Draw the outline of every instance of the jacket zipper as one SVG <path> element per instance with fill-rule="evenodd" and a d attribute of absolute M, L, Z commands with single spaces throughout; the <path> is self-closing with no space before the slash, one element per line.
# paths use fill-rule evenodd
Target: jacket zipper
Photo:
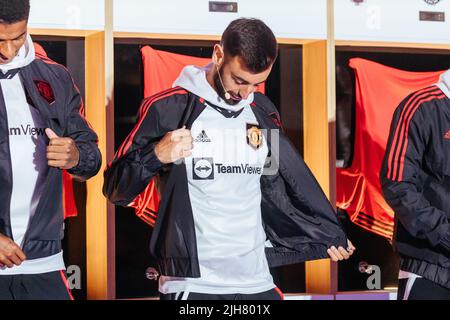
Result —
<path fill-rule="evenodd" d="M 33 216 L 29 218 L 28 226 L 25 232 L 23 240 L 21 245 L 22 251 L 28 241 L 28 236 L 33 222 L 40 212 L 43 205 L 43 203 L 47 198 L 47 194 L 48 192 L 50 179 L 53 172 L 52 168 L 49 167 L 46 180 L 44 186 L 39 202 Z M 33 102 L 34 104 L 33 93 L 29 92 L 27 79 L 22 75 L 24 74 L 20 74 L 23 85 L 26 92 L 28 91 L 29 96 L 30 98 Z M 51 128 L 47 120 L 47 128 Z"/>

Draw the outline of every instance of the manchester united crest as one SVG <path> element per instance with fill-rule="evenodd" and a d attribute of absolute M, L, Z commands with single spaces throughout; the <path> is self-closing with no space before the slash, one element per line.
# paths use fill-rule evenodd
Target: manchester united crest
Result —
<path fill-rule="evenodd" d="M 257 149 L 262 145 L 262 143 L 263 139 L 261 130 L 259 126 L 255 124 L 248 124 L 247 122 L 247 143 L 256 150 Z"/>

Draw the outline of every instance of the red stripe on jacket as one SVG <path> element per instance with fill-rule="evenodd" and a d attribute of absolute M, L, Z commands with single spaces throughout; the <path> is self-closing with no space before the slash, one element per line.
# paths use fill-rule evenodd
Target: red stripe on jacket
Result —
<path fill-rule="evenodd" d="M 399 175 L 397 181 L 401 181 L 403 180 L 404 160 L 408 144 L 408 138 L 409 126 L 413 116 L 415 112 L 420 106 L 423 103 L 428 102 L 432 100 L 445 98 L 445 94 L 441 94 L 441 95 L 434 97 L 430 97 L 426 99 L 424 99 L 419 103 L 417 104 L 407 120 L 406 129 L 404 136 L 404 138 L 406 142 L 403 146 L 403 147 L 400 158 L 399 157 L 398 163 L 400 163 Z"/>
<path fill-rule="evenodd" d="M 139 120 L 137 124 L 119 148 L 114 158 L 119 158 L 127 152 L 131 146 L 135 136 L 137 132 L 140 128 L 152 104 L 158 101 L 173 95 L 178 94 L 187 94 L 187 91 L 179 87 L 175 87 L 177 88 L 172 88 L 161 92 L 145 100 L 142 105 L 139 112 Z"/>
<path fill-rule="evenodd" d="M 415 113 L 422 104 L 432 100 L 445 98 L 445 95 L 437 86 L 436 89 L 427 88 L 419 91 L 410 98 L 402 111 L 398 120 L 393 142 L 391 146 L 388 161 L 388 170 L 387 177 L 394 181 L 402 181 L 403 177 L 404 161 L 409 140 L 408 136 L 410 124 Z"/>
<path fill-rule="evenodd" d="M 397 153 L 399 141 L 401 135 L 401 131 L 403 131 L 403 123 L 402 121 L 405 115 L 410 108 L 411 104 L 413 104 L 425 94 L 433 93 L 433 92 L 437 91 L 438 87 L 434 88 L 428 87 L 414 93 L 406 103 L 398 119 L 396 128 L 393 141 L 390 150 L 388 161 L 388 170 L 387 177 L 392 180 L 395 171 L 392 167 L 392 163 L 393 159 L 397 157 Z"/>

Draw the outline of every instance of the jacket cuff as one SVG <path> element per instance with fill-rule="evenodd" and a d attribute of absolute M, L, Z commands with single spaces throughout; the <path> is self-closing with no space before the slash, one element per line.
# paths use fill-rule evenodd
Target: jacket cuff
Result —
<path fill-rule="evenodd" d="M 333 246 L 334 246 L 337 248 L 341 246 L 342 247 L 345 249 L 347 249 L 348 245 L 347 240 L 348 240 L 346 236 L 345 235 L 341 235 L 334 238 L 327 244 L 327 249 Z"/>
<path fill-rule="evenodd" d="M 83 177 L 87 177 L 95 175 L 97 173 L 98 153 L 98 149 L 94 151 L 89 143 L 77 143 L 77 147 L 79 151 L 79 164 L 67 172 L 73 175 Z"/>
<path fill-rule="evenodd" d="M 144 168 L 149 171 L 153 173 L 159 171 L 164 165 L 158 158 L 156 155 L 155 151 L 155 147 L 156 143 L 152 143 L 139 150 L 139 161 Z"/>

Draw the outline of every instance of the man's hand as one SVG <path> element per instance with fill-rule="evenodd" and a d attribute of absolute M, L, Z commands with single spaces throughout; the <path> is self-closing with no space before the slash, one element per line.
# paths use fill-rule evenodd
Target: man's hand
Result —
<path fill-rule="evenodd" d="M 183 128 L 167 133 L 162 139 L 155 147 L 155 153 L 157 157 L 161 163 L 166 164 L 172 163 L 191 155 L 191 151 L 193 148 L 193 139 L 190 131 L 184 126 Z"/>
<path fill-rule="evenodd" d="M 27 258 L 19 246 L 11 239 L 1 234 L 0 235 L 0 269 L 5 267 L 12 268 L 14 265 L 19 266 Z"/>
<path fill-rule="evenodd" d="M 66 138 L 58 137 L 51 129 L 47 128 L 45 131 L 49 139 L 49 144 L 47 148 L 47 153 L 48 165 L 52 167 L 56 167 L 61 169 L 68 170 L 73 168 L 78 165 L 80 156 L 79 151 L 74 140 L 70 138 Z"/>
<path fill-rule="evenodd" d="M 337 248 L 333 246 L 327 250 L 327 252 L 332 260 L 333 261 L 335 262 L 343 260 L 347 260 L 353 254 L 356 249 L 349 239 L 347 243 L 348 245 L 347 250 L 342 247 Z"/>

